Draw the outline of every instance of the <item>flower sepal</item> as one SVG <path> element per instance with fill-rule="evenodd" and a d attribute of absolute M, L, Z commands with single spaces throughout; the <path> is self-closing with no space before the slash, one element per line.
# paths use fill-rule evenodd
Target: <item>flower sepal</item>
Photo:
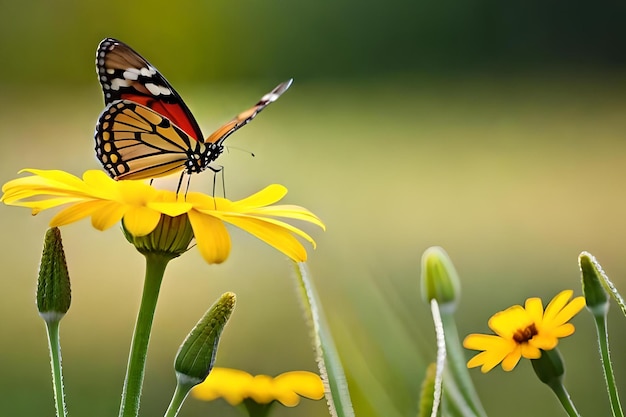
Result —
<path fill-rule="evenodd" d="M 547 385 L 552 386 L 556 384 L 560 384 L 565 371 L 563 360 L 557 348 L 549 350 L 542 350 L 539 358 L 535 359 L 531 359 L 532 366 L 540 381 Z"/>
<path fill-rule="evenodd" d="M 189 249 L 189 246 L 194 237 L 194 233 L 190 222 L 187 215 L 181 215 L 174 217 L 162 214 L 160 219 L 155 229 L 147 235 L 141 236 L 135 236 L 127 229 L 124 221 L 122 221 L 122 226 L 123 232 L 127 240 L 142 254 L 160 254 L 172 259 L 181 255 Z"/>

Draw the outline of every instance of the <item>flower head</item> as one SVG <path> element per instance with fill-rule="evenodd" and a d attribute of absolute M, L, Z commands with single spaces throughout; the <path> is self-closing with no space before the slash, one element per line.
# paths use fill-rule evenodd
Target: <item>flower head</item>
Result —
<path fill-rule="evenodd" d="M 302 397 L 318 400 L 324 396 L 324 387 L 321 379 L 317 374 L 305 371 L 292 371 L 281 374 L 273 378 L 266 375 L 258 375 L 254 376 L 241 370 L 215 367 L 204 382 L 198 385 L 193 389 L 192 394 L 196 398 L 207 401 L 211 401 L 221 397 L 233 406 L 242 403 L 245 399 L 250 399 L 259 404 L 268 404 L 276 400 L 286 406 L 291 407 L 296 406 Z"/>
<path fill-rule="evenodd" d="M 211 197 L 201 193 L 191 192 L 184 198 L 172 191 L 156 189 L 142 181 L 132 180 L 115 181 L 102 172 L 95 170 L 86 171 L 81 179 L 63 171 L 26 169 L 33 175 L 12 180 L 4 184 L 2 200 L 5 204 L 31 208 L 34 215 L 43 210 L 63 205 L 69 205 L 53 217 L 49 224 L 55 228 L 90 216 L 93 227 L 99 230 L 105 230 L 122 220 L 126 231 L 136 237 L 146 236 L 156 229 L 163 216 L 175 217 L 183 215 L 187 216 L 201 254 L 208 263 L 221 263 L 228 257 L 230 250 L 230 238 L 224 223 L 229 223 L 252 234 L 298 262 L 306 260 L 306 251 L 295 235 L 305 239 L 315 247 L 315 243 L 310 235 L 278 218 L 303 220 L 325 228 L 321 220 L 305 208 L 292 205 L 271 205 L 282 199 L 287 193 L 286 188 L 278 184 L 271 185 L 247 198 L 237 201 Z"/>
<path fill-rule="evenodd" d="M 486 373 L 500 363 L 505 371 L 511 371 L 517 364 L 521 358 L 534 359 L 541 358 L 541 350 L 552 350 L 558 345 L 558 339 L 574 334 L 575 327 L 569 322 L 585 305 L 584 297 L 576 297 L 570 301 L 573 291 L 566 289 L 553 298 L 544 311 L 541 300 L 537 298 L 531 298 L 527 299 L 524 307 L 516 305 L 497 313 L 489 319 L 488 325 L 496 333 L 495 335 L 471 334 L 466 337 L 463 344 L 465 348 L 482 351 L 469 360 L 467 366 L 471 368 L 481 366 L 481 372 Z"/>

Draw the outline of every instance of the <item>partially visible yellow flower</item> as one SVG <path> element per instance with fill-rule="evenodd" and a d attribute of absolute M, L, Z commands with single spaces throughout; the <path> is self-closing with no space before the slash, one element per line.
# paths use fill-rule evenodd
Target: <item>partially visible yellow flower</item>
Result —
<path fill-rule="evenodd" d="M 205 381 L 195 387 L 192 391 L 192 395 L 200 400 L 211 401 L 221 397 L 233 406 L 240 404 L 246 399 L 250 399 L 259 404 L 268 404 L 275 400 L 288 407 L 295 407 L 299 402 L 301 397 L 318 400 L 324 397 L 324 387 L 320 377 L 315 373 L 304 371 L 293 371 L 284 373 L 273 378 L 266 375 L 259 375 L 253 376 L 246 372 L 234 369 L 214 367 Z"/>
<path fill-rule="evenodd" d="M 541 350 L 550 350 L 556 347 L 559 339 L 573 334 L 575 330 L 574 326 L 567 322 L 574 317 L 585 305 L 584 297 L 580 296 L 570 300 L 573 294 L 572 290 L 565 290 L 553 298 L 544 311 L 541 300 L 537 298 L 531 298 L 527 299 L 524 307 L 516 305 L 497 313 L 489 319 L 488 325 L 497 335 L 471 334 L 466 337 L 463 343 L 465 348 L 482 351 L 468 361 L 467 366 L 471 368 L 480 366 L 483 373 L 488 372 L 500 363 L 505 371 L 512 371 L 521 358 L 534 359 L 541 357 Z"/>
<path fill-rule="evenodd" d="M 44 210 L 62 205 L 70 204 L 54 216 L 49 225 L 56 228 L 90 216 L 93 227 L 99 230 L 105 230 L 122 220 L 127 231 L 134 236 L 145 236 L 154 230 L 163 215 L 174 217 L 186 214 L 192 227 L 199 251 L 208 263 L 221 263 L 229 256 L 231 242 L 224 222 L 229 223 L 246 231 L 272 246 L 297 262 L 305 261 L 307 255 L 305 249 L 295 236 L 305 239 L 315 247 L 315 242 L 307 233 L 277 218 L 304 220 L 324 229 L 324 225 L 319 218 L 305 208 L 293 205 L 271 205 L 282 199 L 288 191 L 284 186 L 273 184 L 247 198 L 237 201 L 211 197 L 198 192 L 190 192 L 185 198 L 171 191 L 155 189 L 143 181 L 129 180 L 115 181 L 99 170 L 86 171 L 81 179 L 63 171 L 26 169 L 32 176 L 15 179 L 4 184 L 2 200 L 5 204 L 31 208 L 34 215 Z"/>

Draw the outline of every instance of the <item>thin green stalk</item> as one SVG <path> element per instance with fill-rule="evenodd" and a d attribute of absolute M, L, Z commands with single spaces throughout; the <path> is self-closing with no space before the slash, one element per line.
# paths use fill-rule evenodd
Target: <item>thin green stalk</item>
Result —
<path fill-rule="evenodd" d="M 344 371 L 329 328 L 323 313 L 322 307 L 305 263 L 296 263 L 296 274 L 302 302 L 307 318 L 313 326 L 314 340 L 314 347 L 316 351 L 318 366 L 325 385 L 326 395 L 332 417 L 354 417 L 354 413 Z"/>
<path fill-rule="evenodd" d="M 608 335 L 606 324 L 606 315 L 594 315 L 595 319 L 597 332 L 605 378 L 611 406 L 612 412 L 614 417 L 624 417 L 623 411 L 621 405 L 616 387 L 616 383 L 611 361 L 610 357 Z"/>
<path fill-rule="evenodd" d="M 580 415 L 576 409 L 564 385 L 562 384 L 560 378 L 559 381 L 555 381 L 554 383 L 550 383 L 546 384 L 553 390 L 565 410 L 570 417 L 580 417 Z"/>
<path fill-rule="evenodd" d="M 181 409 L 183 403 L 190 391 L 196 384 L 194 383 L 190 383 L 188 384 L 177 384 L 176 388 L 171 401 L 164 417 L 176 417 Z"/>
<path fill-rule="evenodd" d="M 447 348 L 447 362 L 450 373 L 455 381 L 464 400 L 466 405 L 469 406 L 476 416 L 485 417 L 487 416 L 467 370 L 466 361 L 462 351 L 457 329 L 453 314 L 442 307 L 441 312 L 441 317 L 445 334 Z"/>
<path fill-rule="evenodd" d="M 52 319 L 50 320 L 46 320 L 46 325 L 51 361 L 51 365 L 55 403 L 57 417 L 66 417 L 67 415 L 64 394 L 62 374 L 61 355 L 59 331 L 60 321 L 57 319 Z"/>
<path fill-rule="evenodd" d="M 172 255 L 167 255 L 155 253 L 146 253 L 146 272 L 143 293 L 133 336 L 122 395 L 122 399 L 119 413 L 119 417 L 138 417 L 141 392 L 143 382 L 147 352 L 153 320 L 161 284 L 167 263 L 172 259 Z"/>

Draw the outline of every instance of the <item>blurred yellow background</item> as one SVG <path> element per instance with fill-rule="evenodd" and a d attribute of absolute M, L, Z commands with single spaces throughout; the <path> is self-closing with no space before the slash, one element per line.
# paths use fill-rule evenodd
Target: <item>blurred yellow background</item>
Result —
<path fill-rule="evenodd" d="M 0 178 L 4 184 L 23 168 L 60 169 L 76 174 L 100 167 L 93 153 L 93 124 L 104 106 L 93 63 L 97 43 L 110 35 L 130 44 L 156 66 L 182 95 L 207 135 L 284 79 L 296 78 L 292 88 L 250 125 L 226 141 L 231 149 L 222 156 L 228 197 L 238 199 L 271 183 L 282 183 L 290 190 L 285 202 L 307 206 L 327 223 L 327 232 L 306 228 L 319 243 L 309 263 L 342 356 L 358 416 L 413 417 L 425 364 L 435 356 L 431 317 L 419 294 L 420 254 L 431 245 L 444 246 L 456 264 L 464 285 L 458 316 L 460 333 L 486 332 L 489 315 L 534 295 L 548 300 L 565 287 L 580 293 L 577 255 L 585 249 L 596 255 L 620 290 L 626 288 L 623 240 L 626 235 L 624 181 L 626 174 L 626 76 L 624 7 L 612 4 L 568 3 L 568 10 L 540 2 L 379 2 L 183 2 L 10 2 L 0 0 Z M 142 403 L 142 415 L 162 415 L 176 382 L 171 367 L 176 350 L 190 328 L 221 292 L 234 291 L 239 305 L 222 337 L 216 365 L 273 375 L 295 369 L 316 370 L 307 328 L 296 297 L 292 267 L 282 255 L 242 232 L 233 229 L 233 252 L 225 265 L 207 266 L 194 249 L 169 265 L 157 311 Z M 143 261 L 115 227 L 101 234 L 84 221 L 62 229 L 73 286 L 73 304 L 61 327 L 66 391 L 70 415 L 111 416 L 117 412 L 128 349 L 142 285 Z M 0 281 L 0 367 L 0 415 L 43 416 L 54 413 L 44 328 L 33 303 L 41 243 L 51 212 L 32 218 L 26 209 L 4 207 L 0 217 L 3 275 Z M 494 416 L 552 416 L 561 413 L 553 395 L 536 381 L 529 363 L 523 362 L 513 373 L 471 371 L 488 413 Z M 572 397 L 583 415 L 609 414 L 591 319 L 584 313 L 574 320 L 578 333 L 561 343 Z M 615 315 L 611 332 L 618 383 L 625 384 L 626 340 L 622 317 Z M 222 400 L 207 404 L 191 399 L 184 406 L 180 416 L 238 416 Z M 275 416 L 324 416 L 325 403 L 305 400 L 296 410 L 277 407 Z M 211 173 L 194 178 L 192 187 L 210 193 Z"/>

